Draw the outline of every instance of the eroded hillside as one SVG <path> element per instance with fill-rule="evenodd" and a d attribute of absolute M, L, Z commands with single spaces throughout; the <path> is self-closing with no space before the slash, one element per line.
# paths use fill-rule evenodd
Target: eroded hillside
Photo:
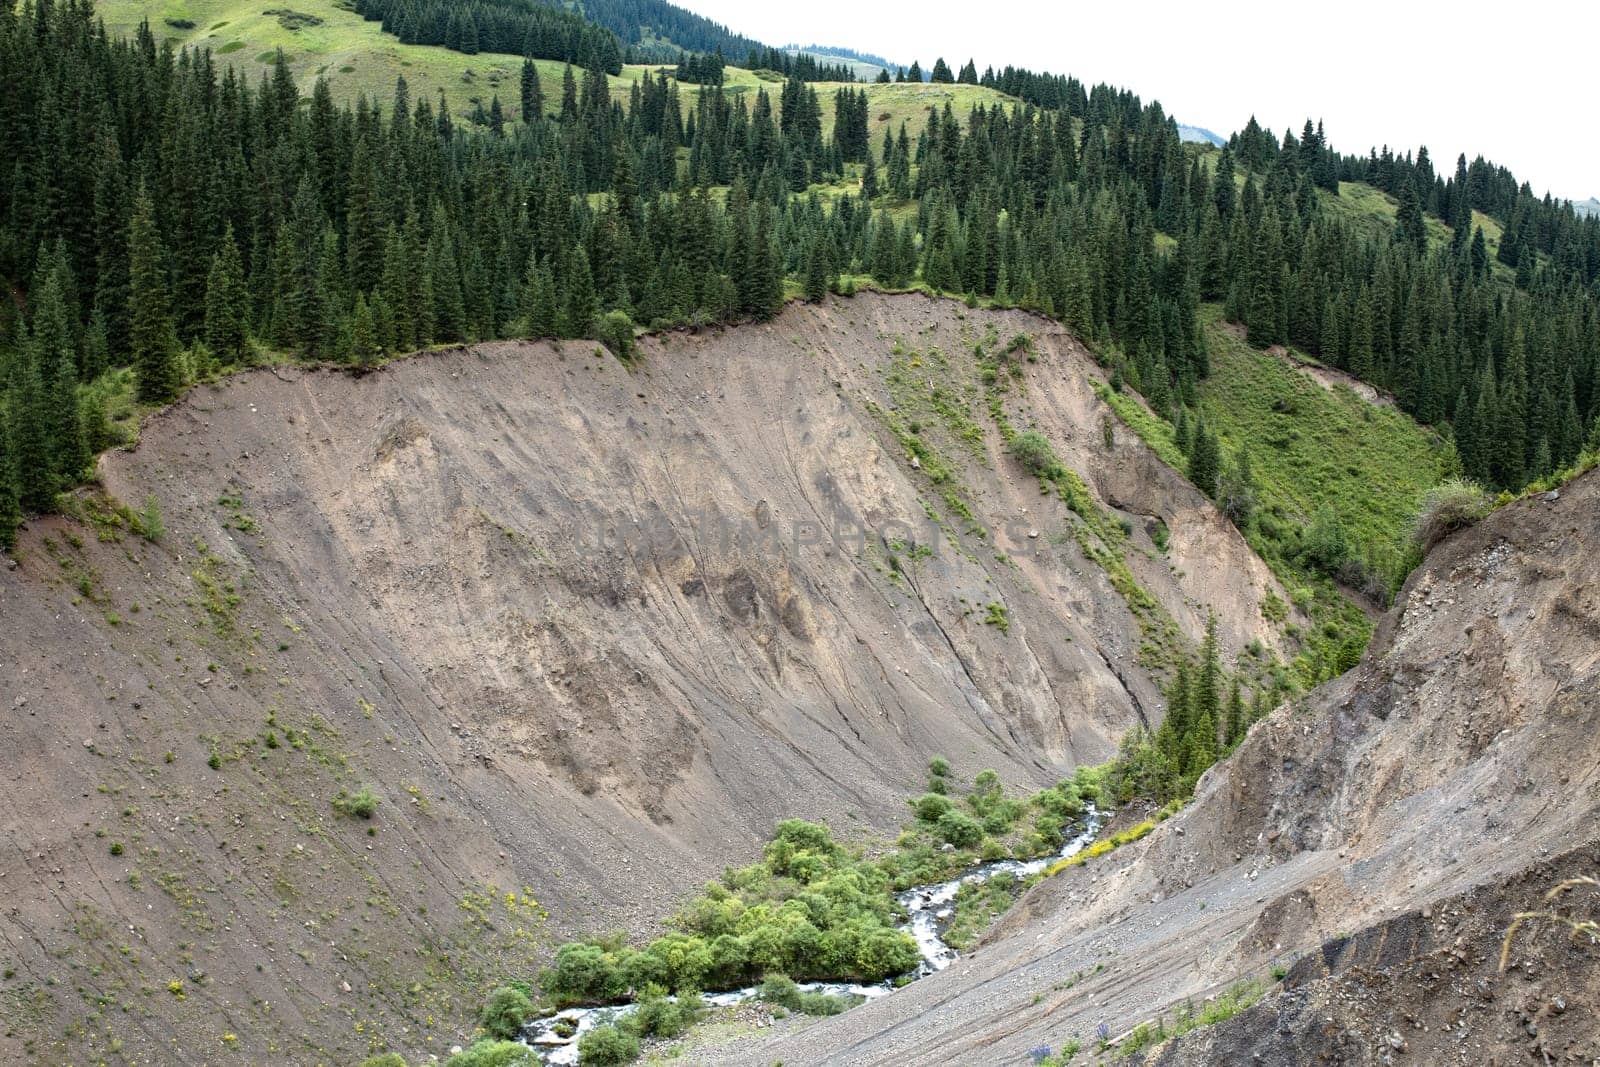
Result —
<path fill-rule="evenodd" d="M 1260 721 L 1234 755 L 1203 776 L 1192 805 L 1144 839 L 1045 881 L 974 952 L 945 972 L 839 1018 L 737 1053 L 737 1062 L 919 1063 L 1006 1062 L 1042 1046 L 1098 1045 L 1243 982 L 1279 991 L 1230 1021 L 1140 1053 L 1152 1063 L 1402 1063 L 1589 1062 L 1599 1055 L 1595 948 L 1556 921 L 1533 921 L 1513 939 L 1505 973 L 1499 967 L 1503 936 L 1519 912 L 1550 910 L 1593 920 L 1597 893 L 1579 884 L 1549 903 L 1544 896 L 1571 878 L 1595 877 L 1600 781 L 1600 526 L 1600 480 L 1590 473 L 1561 490 L 1512 504 L 1439 546 L 1412 577 L 1360 667 Z"/>
<path fill-rule="evenodd" d="M 0 663 L 6 678 L 4 804 L 7 1057 L 47 1063 L 131 1053 L 165 1062 L 341 1062 L 372 1047 L 441 1051 L 463 1034 L 491 980 L 529 972 L 560 932 L 649 925 L 709 874 L 751 855 L 777 818 L 803 814 L 869 842 L 894 830 L 929 758 L 942 753 L 965 775 L 990 766 L 1016 786 L 1051 782 L 1072 765 L 1106 759 L 1124 729 L 1160 717 L 1159 681 L 1216 609 L 1224 648 L 1257 670 L 1288 648 L 1261 601 L 1287 595 L 1211 505 L 1117 424 L 1093 392 L 1101 372 L 1049 322 L 914 296 L 863 296 L 822 307 L 793 307 L 768 325 L 647 340 L 633 369 L 586 343 L 488 345 L 418 356 L 364 377 L 315 370 L 263 369 L 203 388 L 146 424 L 138 451 L 105 456 L 101 478 L 112 500 L 155 501 L 166 531 L 155 543 L 134 535 L 102 496 L 85 497 L 78 517 L 37 521 L 0 577 Z M 1066 469 L 1046 483 L 1008 454 L 1000 428 L 1041 430 Z M 371 822 L 335 808 L 365 786 L 382 798 Z"/>

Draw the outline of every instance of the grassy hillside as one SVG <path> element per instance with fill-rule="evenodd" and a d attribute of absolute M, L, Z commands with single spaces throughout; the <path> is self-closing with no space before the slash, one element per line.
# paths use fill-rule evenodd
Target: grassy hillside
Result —
<path fill-rule="evenodd" d="M 1368 630 L 1357 609 L 1302 557 L 1310 528 L 1331 515 L 1349 547 L 1349 579 L 1369 571 L 1371 588 L 1381 590 L 1404 572 L 1412 551 L 1409 541 L 1410 527 L 1426 491 L 1442 479 L 1443 445 L 1439 437 L 1384 401 L 1362 396 L 1330 374 L 1322 382 L 1294 363 L 1294 356 L 1252 349 L 1222 320 L 1219 307 L 1209 307 L 1202 313 L 1212 372 L 1200 389 L 1206 421 L 1230 456 L 1247 448 L 1258 489 L 1258 513 L 1245 534 L 1321 627 L 1335 626 L 1343 635 Z"/>
<path fill-rule="evenodd" d="M 405 75 L 413 98 L 434 99 L 442 89 L 455 115 L 466 114 L 479 99 L 486 105 L 495 93 L 515 117 L 519 96 L 520 56 L 482 54 L 470 56 L 431 46 L 407 45 L 332 0 L 296 0 L 293 9 L 246 3 L 241 0 L 169 0 L 161 5 L 131 0 L 103 0 L 97 6 L 112 34 L 130 33 L 147 17 L 158 41 L 171 40 L 175 46 L 210 47 L 219 62 L 229 63 L 253 82 L 269 69 L 277 49 L 282 48 L 301 87 L 307 91 L 319 75 L 328 77 L 339 100 L 354 100 L 360 93 L 388 108 L 397 76 Z M 540 70 L 551 105 L 558 104 L 562 64 L 540 61 Z M 291 11 L 318 21 L 265 12 Z M 619 78 L 613 82 L 625 92 L 627 83 Z"/>
<path fill-rule="evenodd" d="M 1309 519 L 1321 508 L 1333 509 L 1353 542 L 1374 545 L 1383 551 L 1402 552 L 1413 516 L 1424 492 L 1439 480 L 1437 455 L 1442 445 L 1438 436 L 1383 400 L 1371 401 L 1343 384 L 1324 386 L 1285 356 L 1253 349 L 1221 321 L 1220 309 L 1212 307 L 1204 318 L 1212 372 L 1200 389 L 1207 420 L 1229 448 L 1249 447 L 1256 477 L 1275 500 L 1286 521 Z"/>
<path fill-rule="evenodd" d="M 1392 229 L 1398 210 L 1398 201 L 1386 193 L 1365 183 L 1341 182 L 1338 195 L 1324 194 L 1324 201 L 1332 210 L 1358 222 L 1376 227 L 1381 225 L 1386 232 Z M 1482 229 L 1493 273 L 1496 278 L 1509 284 L 1514 283 L 1516 272 L 1496 258 L 1504 229 L 1498 221 L 1474 209 L 1473 222 L 1475 227 Z M 1425 215 L 1425 222 L 1430 244 L 1434 247 L 1448 246 L 1453 238 L 1452 228 L 1434 215 Z"/>
<path fill-rule="evenodd" d="M 219 61 L 229 63 L 253 82 L 268 70 L 281 47 L 300 86 L 307 91 L 320 75 L 329 79 L 337 99 L 353 101 L 360 93 L 388 108 L 397 76 L 405 75 L 414 100 L 444 92 L 454 114 L 463 115 L 497 94 L 509 118 L 519 118 L 521 57 L 482 53 L 470 56 L 433 46 L 404 44 L 335 0 L 297 0 L 291 9 L 246 3 L 242 0 L 169 0 L 158 5 L 137 0 L 100 0 L 98 9 L 112 34 L 130 34 L 147 18 L 158 41 L 169 40 L 176 46 L 209 47 Z M 989 107 L 1012 99 L 980 85 L 865 84 L 870 95 L 874 151 L 880 145 L 884 128 L 897 131 L 903 120 L 915 134 L 924 125 L 928 111 L 949 104 L 961 117 L 980 102 Z M 726 89 L 753 96 L 762 85 L 775 95 L 782 78 L 774 73 L 727 67 Z M 558 107 L 563 64 L 555 61 L 537 61 L 549 108 Z M 625 102 L 632 85 L 657 65 L 634 65 L 610 79 L 614 97 Z M 832 134 L 833 94 L 843 83 L 814 83 L 823 107 L 824 135 Z M 701 88 L 684 84 L 680 90 L 686 114 L 693 108 Z"/>
<path fill-rule="evenodd" d="M 1294 634 L 1303 640 L 1297 667 L 1300 684 L 1314 684 L 1366 643 L 1373 627 L 1366 611 L 1306 555 L 1313 527 L 1334 520 L 1350 564 L 1340 575 L 1351 586 L 1369 586 L 1367 609 L 1375 608 L 1413 561 L 1409 530 L 1425 492 L 1442 480 L 1446 461 L 1443 440 L 1375 394 L 1358 394 L 1338 372 L 1325 371 L 1300 353 L 1254 350 L 1223 319 L 1219 305 L 1202 308 L 1202 320 L 1212 374 L 1201 384 L 1199 399 L 1207 426 L 1217 435 L 1230 466 L 1241 451 L 1248 451 L 1255 487 L 1255 510 L 1241 531 L 1312 620 L 1311 629 Z M 1169 463 L 1183 470 L 1187 462 L 1176 443 L 1174 428 L 1127 394 L 1120 395 L 1105 393 L 1124 420 Z"/>

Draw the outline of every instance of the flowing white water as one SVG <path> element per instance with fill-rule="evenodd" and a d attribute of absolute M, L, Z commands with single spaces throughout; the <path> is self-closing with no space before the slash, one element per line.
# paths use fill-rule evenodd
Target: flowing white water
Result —
<path fill-rule="evenodd" d="M 1087 807 L 1084 829 L 1052 856 L 1027 861 L 1001 860 L 981 864 L 951 881 L 914 887 L 897 895 L 896 899 L 908 912 L 908 921 L 899 927 L 915 939 L 921 959 L 911 978 L 920 978 L 948 967 L 960 954 L 942 939 L 954 917 L 954 901 L 962 886 L 980 884 L 1003 872 L 1023 879 L 1040 872 L 1053 863 L 1075 855 L 1091 843 L 1106 819 L 1092 804 Z M 632 1004 L 598 1007 L 570 1008 L 530 1022 L 521 1039 L 534 1048 L 544 1063 L 557 1067 L 569 1067 L 578 1063 L 578 1039 L 587 1032 L 625 1017 L 637 1008 Z M 869 985 L 827 982 L 799 983 L 801 991 L 871 999 L 887 995 L 899 987 L 893 980 Z M 754 986 L 702 996 L 711 1007 L 730 1007 L 759 996 L 760 986 Z"/>

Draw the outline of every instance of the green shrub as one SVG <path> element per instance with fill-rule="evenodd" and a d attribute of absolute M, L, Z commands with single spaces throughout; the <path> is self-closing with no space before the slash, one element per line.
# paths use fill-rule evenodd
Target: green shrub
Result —
<path fill-rule="evenodd" d="M 445 1067 L 536 1067 L 538 1062 L 532 1050 L 527 1046 L 516 1042 L 496 1040 L 481 1040 L 446 1060 Z"/>
<path fill-rule="evenodd" d="M 786 975 L 774 973 L 766 976 L 757 995 L 760 1000 L 794 1010 L 799 1010 L 801 994 L 795 982 Z"/>
<path fill-rule="evenodd" d="M 799 997 L 798 1010 L 803 1014 L 817 1016 L 829 1016 L 839 1014 L 851 1007 L 852 1003 L 848 998 L 819 992 L 802 992 Z"/>
<path fill-rule="evenodd" d="M 1029 472 L 1041 478 L 1052 477 L 1060 468 L 1060 463 L 1047 439 L 1036 430 L 1027 430 L 1015 435 L 1010 442 L 1010 451 Z"/>
<path fill-rule="evenodd" d="M 160 542 L 165 535 L 166 530 L 157 498 L 153 494 L 147 496 L 144 506 L 132 515 L 133 520 L 131 524 L 135 532 L 150 542 Z"/>
<path fill-rule="evenodd" d="M 1487 515 L 1492 508 L 1494 502 L 1487 492 L 1472 482 L 1461 479 L 1451 479 L 1440 484 L 1427 492 L 1413 526 L 1413 540 L 1422 551 L 1427 551 L 1454 531 L 1474 524 Z"/>
<path fill-rule="evenodd" d="M 969 848 L 977 845 L 983 837 L 983 830 L 979 823 L 971 817 L 957 810 L 949 810 L 937 820 L 937 830 L 943 840 L 958 848 Z"/>
<path fill-rule="evenodd" d="M 595 327 L 598 340 L 605 345 L 620 359 L 627 360 L 631 358 L 634 350 L 634 336 L 635 324 L 628 314 L 620 310 L 614 310 L 606 313 L 598 319 Z"/>
<path fill-rule="evenodd" d="M 931 792 L 923 795 L 913 802 L 913 807 L 917 817 L 920 821 L 928 823 L 937 823 L 941 817 L 951 809 L 951 803 L 946 795 Z"/>
<path fill-rule="evenodd" d="M 521 990 L 511 986 L 502 986 L 494 991 L 480 1013 L 480 1022 L 486 1033 L 493 1037 L 508 1040 L 516 1037 L 521 1031 L 528 1018 L 533 1014 L 533 1004 L 527 995 Z"/>
<path fill-rule="evenodd" d="M 390 1052 L 377 1055 L 362 1061 L 360 1067 L 408 1067 L 404 1058 L 398 1054 Z"/>
<path fill-rule="evenodd" d="M 593 942 L 574 942 L 562 945 L 557 950 L 553 966 L 541 975 L 541 986 L 562 1005 L 580 1003 L 607 1003 L 621 998 L 628 988 L 612 956 L 603 945 Z"/>
<path fill-rule="evenodd" d="M 638 1009 L 626 1019 L 624 1025 L 642 1037 L 673 1038 L 679 1036 L 698 1020 L 704 1009 L 704 1001 L 696 994 L 684 994 L 675 1001 L 667 999 L 661 987 L 651 986 L 638 1001 Z"/>
<path fill-rule="evenodd" d="M 640 1054 L 640 1039 L 627 1029 L 617 1025 L 600 1026 L 579 1038 L 579 1062 L 582 1067 L 605 1067 L 630 1063 Z"/>
<path fill-rule="evenodd" d="M 936 756 L 929 762 L 929 773 L 935 777 L 944 778 L 949 776 L 951 767 L 947 759 L 941 756 Z"/>
<path fill-rule="evenodd" d="M 380 799 L 369 787 L 364 786 L 353 794 L 342 790 L 332 799 L 332 806 L 341 813 L 353 817 L 368 819 L 373 817 Z"/>
<path fill-rule="evenodd" d="M 1325 507 L 1318 510 L 1302 540 L 1299 556 L 1306 565 L 1331 577 L 1335 575 L 1350 556 L 1350 546 L 1342 524 L 1331 509 Z"/>

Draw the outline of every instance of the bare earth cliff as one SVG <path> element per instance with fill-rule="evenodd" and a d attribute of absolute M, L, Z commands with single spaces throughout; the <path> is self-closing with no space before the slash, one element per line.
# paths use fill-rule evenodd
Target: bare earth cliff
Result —
<path fill-rule="evenodd" d="M 769 325 L 647 340 L 633 369 L 586 343 L 489 345 L 421 355 L 367 376 L 276 368 L 201 387 L 144 426 L 138 451 L 108 456 L 79 516 L 35 522 L 0 579 L 0 835 L 6 1062 L 349 1062 L 384 1044 L 416 1056 L 459 1041 L 491 981 L 533 971 L 560 934 L 650 924 L 722 865 L 748 860 L 779 817 L 806 815 L 868 843 L 894 833 L 932 755 L 1030 787 L 1109 756 L 1126 728 L 1159 720 L 1163 670 L 1216 609 L 1226 649 L 1284 650 L 1260 603 L 1282 588 L 1210 504 L 1111 418 L 1092 388 L 1101 372 L 1049 322 L 920 298 L 867 295 L 822 307 L 793 307 Z M 1384 689 L 1370 669 L 1313 702 L 1351 701 L 1330 727 L 1315 710 L 1282 712 L 1239 758 L 1258 769 L 1251 783 L 1215 774 L 1186 822 L 1207 832 L 1152 842 L 1163 862 L 1051 884 L 1028 912 L 1062 917 L 1026 937 L 1032 955 L 990 947 L 957 971 L 1016 960 L 1007 982 L 1023 1006 L 1054 951 L 1089 961 L 1115 949 L 1110 919 L 1159 895 L 1183 909 L 1181 884 L 1237 874 L 1236 849 L 1284 891 L 1322 880 L 1337 900 L 1300 933 L 1348 914 L 1373 891 L 1334 850 L 1400 849 L 1396 865 L 1422 861 L 1396 834 L 1419 823 L 1368 798 L 1437 789 L 1472 804 L 1468 751 L 1509 759 L 1520 730 L 1551 729 L 1544 711 L 1591 646 L 1550 662 L 1533 688 L 1485 688 L 1477 717 L 1415 741 L 1426 760 L 1373 750 L 1362 767 L 1327 764 L 1312 778 L 1283 762 L 1322 751 L 1330 729 L 1375 736 L 1371 710 L 1428 683 L 1431 654 Z M 906 1057 L 994 1021 L 999 1000 L 985 994 L 909 1043 L 874 1031 L 886 1016 L 926 1009 L 959 973 L 842 1020 L 821 1039 L 846 1060 Z M 1042 431 L 1093 498 L 1075 514 L 1005 452 L 999 423 Z M 1547 795 L 1508 778 L 1484 781 L 1506 823 L 1462 834 L 1461 848 L 1535 841 L 1510 804 Z M 1116 1018 L 1272 953 L 1231 947 L 1205 969 L 1119 996 Z M 1481 627 L 1471 667 L 1489 677 L 1529 623 L 1510 617 Z M 111 516 L 114 499 L 138 506 L 156 500 L 166 533 L 150 543 Z M 1410 608 L 1379 664 L 1441 627 Z M 1058 1028 L 1043 1005 L 1016 1012 L 1014 1045 Z M 371 823 L 339 813 L 333 801 L 368 786 L 382 799 Z M 1566 615 L 1540 600 L 1540 631 L 1593 614 L 1593 587 Z M 1430 596 L 1465 596 L 1449 572 L 1437 573 Z M 1206 918 L 1249 923 L 1245 899 Z M 1318 798 L 1315 807 L 1275 800 L 1286 790 Z M 1530 545 L 1497 566 L 1524 569 Z M 1570 790 L 1593 787 L 1575 761 Z"/>

